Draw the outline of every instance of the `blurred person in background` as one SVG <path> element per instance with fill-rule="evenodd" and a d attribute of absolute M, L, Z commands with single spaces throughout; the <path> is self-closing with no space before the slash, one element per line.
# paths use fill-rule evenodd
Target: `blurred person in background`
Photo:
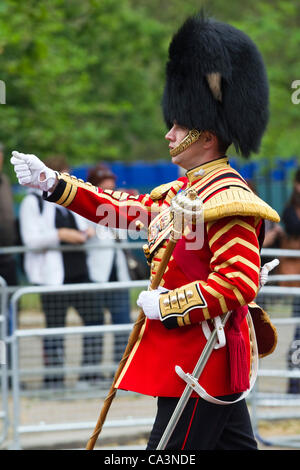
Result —
<path fill-rule="evenodd" d="M 20 207 L 20 227 L 21 237 L 24 245 L 31 249 L 39 250 L 26 253 L 24 257 L 24 269 L 29 282 L 35 285 L 59 285 L 75 283 L 91 283 L 87 261 L 87 254 L 85 250 L 67 251 L 60 251 L 60 247 L 66 245 L 72 245 L 76 246 L 84 244 L 95 232 L 84 218 L 70 212 L 62 206 L 58 207 L 51 204 L 45 204 L 42 197 L 42 191 L 35 189 L 30 189 L 29 193 L 23 200 Z M 96 325 L 103 324 L 103 315 L 99 307 L 99 300 L 96 292 L 75 292 L 71 293 L 41 294 L 41 301 L 47 328 L 64 327 L 68 308 L 72 306 L 77 311 L 85 325 Z M 43 343 L 45 367 L 62 367 L 64 363 L 64 342 L 62 338 L 45 337 Z M 102 352 L 102 341 L 101 336 L 84 335 L 83 340 L 82 366 L 100 364 Z M 49 166 L 57 171 L 68 172 L 69 168 L 67 162 L 63 156 L 53 156 L 46 161 Z M 59 387 L 63 385 L 64 380 L 63 375 L 46 374 L 44 378 L 44 384 L 46 388 Z M 93 382 L 102 377 L 94 374 L 82 374 L 78 380 L 84 382 Z"/>
<path fill-rule="evenodd" d="M 262 246 L 263 248 L 274 249 L 280 249 L 280 246 L 282 242 L 282 239 L 284 235 L 284 230 L 281 226 L 280 224 L 267 220 L 265 222 L 265 236 L 264 241 Z M 271 256 L 263 256 L 263 262 L 265 263 L 269 263 L 274 258 Z M 276 268 L 273 273 L 274 274 L 278 273 L 278 268 Z"/>
<path fill-rule="evenodd" d="M 13 196 L 10 183 L 8 177 L 3 173 L 4 153 L 4 147 L 2 143 L 0 143 L 0 247 L 14 246 L 17 240 L 16 231 L 16 223 L 13 200 Z M 16 261 L 13 255 L 7 254 L 2 254 L 0 257 L 0 276 L 4 278 L 8 286 L 14 286 L 18 284 L 17 277 Z"/>
<path fill-rule="evenodd" d="M 284 209 L 282 216 L 282 222 L 285 233 L 282 239 L 281 248 L 284 249 L 293 249 L 300 250 L 300 167 L 295 173 L 293 189 L 290 199 Z M 291 370 L 296 370 L 300 371 L 300 324 L 295 327 L 294 336 L 287 355 L 288 367 Z M 280 265 L 280 274 L 293 274 L 300 275 L 300 258 L 291 258 L 282 258 Z M 288 382 L 288 393 L 300 394 L 300 379 L 296 378 L 290 378 Z M 293 317 L 300 317 L 300 298 L 296 295 L 293 299 L 292 312 Z M 293 282 L 281 283 L 281 285 L 292 287 L 300 287 L 300 282 L 295 281 Z"/>
<path fill-rule="evenodd" d="M 99 245 L 100 249 L 89 249 L 87 261 L 91 280 L 95 282 L 105 282 L 126 281 L 130 281 L 130 274 L 128 268 L 126 256 L 123 250 L 118 249 L 122 240 L 127 241 L 127 232 L 124 230 L 111 229 L 102 225 L 89 222 L 91 227 L 95 230 L 95 236 L 88 240 L 88 244 Z M 109 309 L 111 316 L 111 322 L 114 324 L 123 324 L 130 323 L 130 298 L 128 289 L 120 289 L 116 290 L 100 291 L 99 296 L 100 307 L 103 316 L 104 309 Z M 93 185 L 113 192 L 116 188 L 116 175 L 111 171 L 107 165 L 101 163 L 89 169 L 87 181 Z M 115 333 L 114 338 L 114 349 L 113 358 L 114 362 L 118 364 L 126 347 L 128 339 L 128 333 Z M 111 244 L 110 248 L 101 249 L 102 244 Z"/>
<path fill-rule="evenodd" d="M 284 233 L 283 228 L 279 224 L 269 220 L 265 220 L 265 224 L 264 231 L 265 232 L 263 244 L 263 248 L 280 248 L 281 239 Z M 246 179 L 247 183 L 252 191 L 259 196 L 257 189 L 254 179 Z M 268 258 L 264 257 L 264 262 L 266 263 L 272 260 L 274 258 Z"/>
<path fill-rule="evenodd" d="M 282 227 L 278 224 L 270 221 L 266 221 L 265 228 L 265 238 L 263 244 L 263 248 L 280 248 L 281 239 L 284 234 L 284 231 Z"/>

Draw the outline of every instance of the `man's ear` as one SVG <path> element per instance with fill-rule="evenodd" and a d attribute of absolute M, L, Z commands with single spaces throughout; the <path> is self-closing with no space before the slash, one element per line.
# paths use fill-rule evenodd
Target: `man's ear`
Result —
<path fill-rule="evenodd" d="M 217 144 L 217 138 L 214 134 L 209 131 L 205 131 L 202 133 L 203 139 L 203 144 L 204 148 L 210 148 L 215 145 Z"/>

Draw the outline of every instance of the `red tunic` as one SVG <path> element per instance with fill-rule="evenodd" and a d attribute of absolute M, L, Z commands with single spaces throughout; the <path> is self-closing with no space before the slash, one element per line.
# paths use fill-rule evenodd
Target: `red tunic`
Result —
<path fill-rule="evenodd" d="M 163 396 L 176 397 L 182 394 L 185 384 L 175 373 L 175 366 L 179 364 L 185 372 L 192 372 L 206 343 L 206 339 L 203 333 L 200 321 L 205 319 L 202 308 L 196 308 L 190 312 L 191 325 L 168 330 L 161 321 L 147 319 L 135 348 L 129 358 L 117 383 L 117 388 L 126 389 L 153 396 Z M 219 261 L 211 263 L 215 249 L 221 245 L 215 246 L 213 252 L 209 246 L 208 238 L 206 234 L 203 249 L 187 253 L 184 239 L 179 241 L 163 278 L 163 286 L 171 290 L 188 284 L 192 281 L 206 281 L 199 284 L 203 287 L 204 296 L 210 310 L 210 318 L 222 314 L 222 298 L 226 299 L 228 309 L 234 308 L 241 305 L 232 289 L 236 283 L 231 283 L 229 289 L 218 284 L 217 273 L 212 269 L 219 267 Z M 212 396 L 219 396 L 233 393 L 230 384 L 230 373 L 227 346 L 213 352 L 201 376 L 200 383 Z M 257 270 L 250 273 L 242 265 L 243 275 L 246 271 L 250 281 L 258 285 L 259 259 L 259 247 L 254 228 L 252 234 L 253 244 L 257 252 L 255 261 Z M 243 319 L 241 330 L 246 346 L 248 374 L 250 370 L 250 351 L 249 332 L 247 320 Z M 239 291 L 249 303 L 257 294 L 246 284 L 245 280 L 238 279 Z M 249 250 L 237 243 L 230 250 L 230 255 L 225 252 L 224 256 L 231 258 L 237 254 L 241 260 L 241 252 L 246 251 L 245 256 L 249 255 Z M 249 239 L 240 226 L 234 226 L 230 235 L 226 234 L 226 238 L 235 239 L 237 234 Z M 225 272 L 234 271 L 239 264 L 224 268 Z M 215 292 L 223 291 L 223 296 L 215 297 Z M 223 227 L 231 218 L 222 219 Z M 211 285 L 215 290 L 210 292 Z M 225 241 L 222 237 L 220 244 Z"/>
<path fill-rule="evenodd" d="M 261 229 L 262 219 L 256 206 L 258 199 L 254 196 L 241 176 L 229 166 L 227 158 L 222 158 L 200 166 L 204 173 L 200 176 L 197 168 L 187 173 L 187 177 L 180 178 L 149 195 L 132 196 L 120 191 L 107 191 L 64 177 L 49 200 L 63 205 L 92 221 L 122 228 L 135 228 L 137 220 L 149 227 L 149 247 L 151 255 L 151 277 L 155 274 L 168 240 L 168 220 L 160 216 L 177 193 L 188 186 L 192 186 L 196 189 L 204 204 L 203 247 L 187 250 L 187 234 L 177 244 L 164 275 L 161 284 L 170 291 L 188 285 L 197 285 L 205 304 L 194 305 L 185 315 L 178 314 L 178 324 L 171 329 L 165 327 L 168 322 L 146 319 L 139 337 L 116 384 L 116 388 L 128 390 L 152 396 L 178 397 L 182 394 L 185 384 L 175 373 L 175 366 L 179 364 L 185 372 L 192 372 L 206 342 L 200 323 L 252 302 L 258 292 L 260 260 L 258 237 Z M 210 395 L 219 396 L 233 393 L 230 382 L 228 345 L 212 353 L 199 381 Z M 246 373 L 249 377 L 251 357 L 248 322 L 245 317 L 239 325 L 246 349 Z M 244 196 L 249 199 L 249 213 L 245 212 Z M 267 205 L 262 201 L 263 211 Z"/>

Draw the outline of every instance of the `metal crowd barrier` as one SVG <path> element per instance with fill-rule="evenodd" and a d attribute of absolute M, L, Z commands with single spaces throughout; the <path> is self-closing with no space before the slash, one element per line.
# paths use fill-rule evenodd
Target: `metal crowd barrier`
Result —
<path fill-rule="evenodd" d="M 109 248 L 117 251 L 130 249 L 131 250 L 141 249 L 144 243 L 140 241 L 135 242 L 122 240 L 122 243 L 114 243 L 107 241 L 101 241 L 101 244 L 97 243 L 93 243 L 73 245 L 68 244 L 55 247 L 51 246 L 43 249 L 43 251 L 60 251 L 64 252 L 71 251 L 79 251 L 100 250 L 104 250 Z M 30 252 L 39 252 L 42 250 L 39 248 L 31 248 L 21 245 L 22 246 L 0 247 L 0 255 L 11 255 L 22 254 Z"/>
<path fill-rule="evenodd" d="M 103 249 L 112 248 L 116 250 L 123 250 L 130 249 L 134 250 L 138 249 L 142 249 L 146 237 L 141 235 L 139 237 L 143 241 L 130 241 L 122 240 L 122 243 L 112 243 L 108 241 L 101 241 L 101 244 L 97 243 L 93 243 L 78 245 L 66 245 L 55 247 L 48 247 L 47 250 L 62 251 L 84 251 L 92 249 Z M 300 250 L 289 249 L 285 249 L 263 248 L 261 251 L 261 257 L 285 257 L 300 258 Z M 0 255 L 9 254 L 13 255 L 18 254 L 29 252 L 39 252 L 41 249 L 36 249 L 25 247 L 27 246 L 20 246 L 0 247 Z M 142 234 L 145 232 L 140 232 L 138 233 Z"/>
<path fill-rule="evenodd" d="M 132 281 L 125 283 L 77 284 L 73 285 L 8 288 L 2 285 L 0 280 L 1 306 L 1 315 L 6 311 L 7 293 L 13 293 L 10 304 L 12 317 L 12 330 L 10 336 L 6 336 L 6 326 L 1 322 L 1 334 L 12 353 L 11 371 L 2 365 L 2 375 L 1 388 L 3 408 L 1 417 L 4 423 L 2 441 L 7 437 L 9 422 L 13 422 L 13 435 L 11 448 L 22 448 L 22 438 L 31 434 L 37 436 L 42 433 L 84 430 L 93 429 L 99 412 L 99 402 L 106 394 L 111 382 L 107 380 L 104 388 L 91 388 L 87 390 L 78 390 L 72 385 L 69 390 L 63 391 L 54 389 L 46 390 L 39 388 L 26 389 L 26 384 L 35 384 L 44 374 L 65 375 L 78 375 L 83 368 L 77 364 L 55 366 L 46 368 L 42 364 L 26 367 L 22 366 L 24 344 L 31 355 L 37 359 L 42 355 L 41 342 L 46 338 L 63 338 L 75 342 L 75 349 L 80 349 L 75 340 L 77 336 L 92 334 L 99 338 L 105 338 L 121 332 L 128 334 L 133 324 L 114 325 L 108 324 L 92 326 L 70 326 L 59 328 L 32 327 L 25 324 L 19 325 L 20 304 L 27 295 L 53 294 L 54 298 L 63 292 L 75 293 L 110 292 L 124 288 L 130 290 L 148 287 L 148 281 Z M 286 394 L 286 383 L 291 378 L 300 379 L 300 370 L 287 370 L 286 352 L 295 327 L 300 323 L 300 310 L 298 318 L 291 318 L 291 308 L 294 298 L 300 298 L 300 288 L 271 286 L 265 286 L 259 293 L 257 303 L 265 308 L 279 332 L 279 345 L 272 355 L 261 360 L 257 383 L 248 401 L 251 411 L 251 417 L 257 438 L 264 444 L 272 446 L 276 445 L 299 448 L 300 435 L 276 436 L 264 435 L 261 431 L 261 423 L 300 418 L 300 394 Z M 145 404 L 141 400 L 141 407 L 136 415 L 124 417 L 124 409 L 129 405 L 122 400 L 130 393 L 119 391 L 120 404 L 116 400 L 116 409 L 123 409 L 123 415 L 117 417 L 113 412 L 105 424 L 103 431 L 120 427 L 124 428 L 143 426 L 150 430 L 155 412 L 145 415 Z M 73 403 L 77 411 L 85 402 L 93 402 L 96 410 L 92 415 L 80 416 L 69 415 L 63 421 L 54 419 L 52 412 L 56 405 L 59 409 L 70 408 L 68 404 Z M 300 257 L 300 250 L 277 250 L 263 249 L 262 257 Z M 11 372 L 12 381 L 12 419 L 8 420 L 8 404 L 7 373 Z M 291 276 L 283 275 L 269 275 L 270 284 L 279 282 L 300 280 L 300 274 Z M 114 371 L 116 365 L 111 358 L 102 364 L 100 369 L 107 375 Z M 38 402 L 37 412 L 42 411 L 39 421 L 33 422 L 29 420 L 30 410 L 34 410 Z M 119 249 L 136 249 L 142 246 L 141 242 L 130 243 L 115 247 Z M 100 368 L 95 365 L 87 365 L 84 370 L 92 374 Z M 106 249 L 106 244 L 100 247 L 71 247 L 71 249 Z M 11 247 L 9 253 L 28 251 L 25 247 L 17 247 L 16 251 Z M 44 417 L 47 406 L 50 418 L 48 423 Z M 38 354 L 33 349 L 34 343 L 39 345 Z M 129 396 L 129 400 L 136 401 L 136 397 Z M 0 248 L 0 254 L 8 251 Z"/>
<path fill-rule="evenodd" d="M 254 430 L 258 441 L 267 446 L 275 446 L 295 448 L 300 448 L 300 341 L 299 346 L 294 352 L 296 366 L 288 366 L 288 354 L 295 335 L 296 327 L 300 328 L 300 288 L 296 287 L 264 286 L 255 301 L 268 312 L 278 333 L 278 343 L 274 352 L 269 356 L 260 360 L 257 382 L 251 394 L 249 401 L 251 408 L 251 417 Z M 277 435 L 271 432 L 267 434 L 259 429 L 263 424 L 280 422 L 281 421 L 290 422 L 290 428 L 293 422 L 299 423 L 295 426 L 295 434 L 290 433 L 289 426 L 285 426 L 286 435 Z M 297 380 L 299 390 L 291 392 L 288 385 L 290 380 Z M 297 316 L 291 316 L 295 307 Z"/>
<path fill-rule="evenodd" d="M 7 436 L 8 432 L 9 423 L 8 402 L 8 385 L 7 362 L 7 356 L 6 333 L 7 324 L 6 320 L 7 316 L 8 301 L 7 294 L 7 285 L 4 279 L 0 275 L 0 351 L 1 385 L 0 389 L 1 395 L 1 403 L 0 416 L 1 424 L 0 445 L 4 442 Z"/>
<path fill-rule="evenodd" d="M 50 388 L 46 394 L 40 390 L 24 391 L 22 387 L 22 380 L 31 375 L 35 376 L 45 373 L 59 375 L 80 373 L 83 367 L 79 365 L 54 367 L 47 369 L 42 366 L 35 370 L 23 368 L 20 364 L 20 348 L 22 341 L 29 340 L 32 349 L 34 340 L 39 339 L 63 337 L 65 340 L 80 335 L 92 335 L 97 337 L 109 334 L 125 333 L 129 334 L 132 328 L 132 324 L 81 326 L 54 328 L 40 328 L 20 329 L 18 325 L 19 307 L 21 299 L 26 295 L 33 294 L 53 294 L 55 299 L 55 294 L 67 293 L 118 292 L 125 289 L 145 289 L 148 285 L 148 281 L 142 281 L 120 282 L 95 284 L 78 284 L 58 286 L 41 286 L 20 288 L 13 294 L 11 300 L 13 327 L 13 334 L 11 339 L 12 351 L 12 384 L 13 406 L 13 436 L 12 449 L 22 449 L 21 437 L 29 433 L 42 433 L 93 429 L 97 418 L 96 410 L 92 420 L 74 419 L 74 412 L 71 421 L 54 421 L 50 411 L 50 421 L 45 423 L 45 416 L 35 423 L 24 423 L 22 417 L 26 415 L 23 405 L 24 399 L 32 399 L 31 407 L 36 405 L 37 415 L 41 406 L 46 407 L 49 400 L 56 401 L 58 407 L 63 410 L 64 404 L 71 400 L 80 402 L 80 397 L 96 400 L 98 408 L 100 398 L 105 396 L 111 384 L 111 377 L 104 389 L 94 388 L 83 392 L 79 389 L 79 394 L 74 387 L 67 390 L 58 390 Z M 140 413 L 133 417 L 128 416 L 110 420 L 105 423 L 104 430 L 112 428 L 145 426 L 150 428 L 153 422 L 153 416 L 145 416 Z M 114 372 L 117 364 L 108 363 L 103 366 L 95 365 L 84 367 L 89 372 Z"/>

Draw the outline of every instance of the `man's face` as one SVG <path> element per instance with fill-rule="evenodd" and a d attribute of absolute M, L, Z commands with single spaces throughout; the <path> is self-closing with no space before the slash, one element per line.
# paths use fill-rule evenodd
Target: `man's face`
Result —
<path fill-rule="evenodd" d="M 172 162 L 184 168 L 185 169 L 189 169 L 201 163 L 200 159 L 201 157 L 201 145 L 199 140 L 198 140 L 181 153 L 173 157 L 172 158 Z M 190 130 L 175 123 L 169 131 L 164 137 L 169 141 L 169 146 L 170 150 L 176 148 L 187 135 Z"/>
<path fill-rule="evenodd" d="M 188 129 L 175 123 L 173 126 L 166 135 L 165 137 L 169 142 L 169 149 L 173 149 L 179 145 L 181 141 L 185 138 L 188 133 Z"/>

